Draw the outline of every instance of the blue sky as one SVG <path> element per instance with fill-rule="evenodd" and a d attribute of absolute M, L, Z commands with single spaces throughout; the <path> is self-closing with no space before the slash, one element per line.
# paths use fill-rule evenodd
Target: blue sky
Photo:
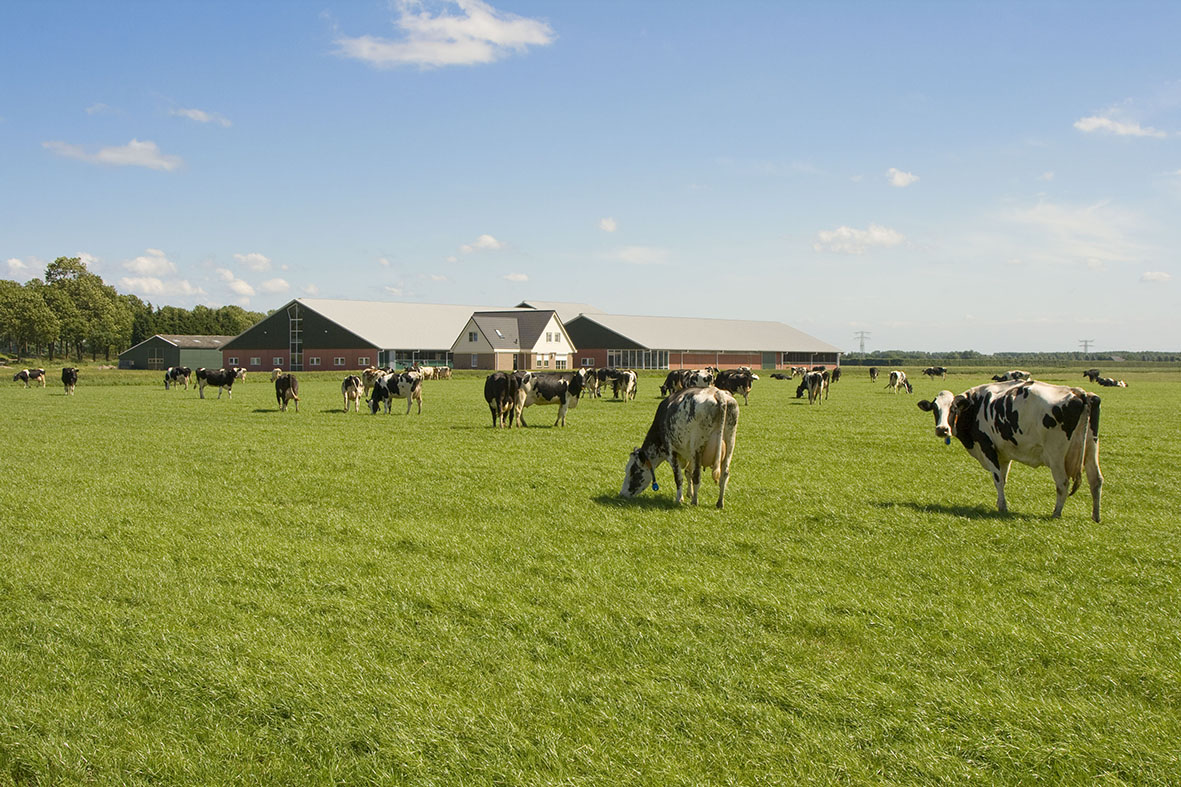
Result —
<path fill-rule="evenodd" d="M 111 284 L 161 306 L 238 303 L 263 311 L 299 296 L 507 305 L 526 299 L 582 301 L 610 312 L 781 320 L 848 350 L 857 349 L 854 331 L 868 331 L 867 349 L 1075 350 L 1087 338 L 1096 350 L 1181 348 L 1181 47 L 1181 4 L 741 2 L 323 2 L 0 3 L 0 29 L 8 63 L 0 82 L 0 275 L 27 281 L 58 255 L 80 255 Z"/>

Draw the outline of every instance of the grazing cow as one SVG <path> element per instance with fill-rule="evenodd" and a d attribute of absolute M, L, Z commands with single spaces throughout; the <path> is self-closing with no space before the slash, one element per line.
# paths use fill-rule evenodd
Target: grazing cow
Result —
<path fill-rule="evenodd" d="M 1126 388 L 1128 384 L 1124 381 L 1102 376 L 1097 379 L 1097 383 L 1101 386 L 1108 387 L 1115 387 Z"/>
<path fill-rule="evenodd" d="M 992 381 L 999 382 L 1027 381 L 1032 379 L 1032 375 L 1028 372 L 1020 370 L 1011 370 L 1001 375 L 996 375 L 992 377 Z"/>
<path fill-rule="evenodd" d="M 939 376 L 943 379 L 946 379 L 947 369 L 941 366 L 931 366 L 922 370 L 922 374 L 926 375 L 930 377 Z"/>
<path fill-rule="evenodd" d="M 821 393 L 827 393 L 827 380 L 824 374 L 820 372 L 812 371 L 805 374 L 797 390 L 796 398 L 801 398 L 805 390 L 808 395 L 809 404 L 820 401 Z"/>
<path fill-rule="evenodd" d="M 374 366 L 371 366 L 362 371 L 361 375 L 363 382 L 363 395 L 367 401 L 376 382 L 376 381 L 386 373 Z"/>
<path fill-rule="evenodd" d="M 656 491 L 655 471 L 665 460 L 671 465 L 676 486 L 676 503 L 683 503 L 684 470 L 689 470 L 689 493 L 692 504 L 697 505 L 702 466 L 709 467 L 720 489 L 716 507 L 722 509 L 735 446 L 739 407 L 731 393 L 715 387 L 685 389 L 662 401 L 657 408 L 654 420 L 641 446 L 632 451 L 627 464 L 620 496 L 630 498 L 650 487 Z"/>
<path fill-rule="evenodd" d="M 409 415 L 412 405 L 417 402 L 417 413 L 421 415 L 422 401 L 422 377 L 415 372 L 408 371 L 400 374 L 392 373 L 381 376 L 374 385 L 369 403 L 372 414 L 376 414 L 384 401 L 384 407 L 387 414 L 391 412 L 393 398 L 405 399 L 407 403 L 406 415 Z"/>
<path fill-rule="evenodd" d="M 436 379 L 443 380 L 448 380 L 452 378 L 452 368 L 448 366 L 442 366 L 440 367 L 436 367 Z"/>
<path fill-rule="evenodd" d="M 411 370 L 418 372 L 423 380 L 431 380 L 436 379 L 436 368 L 434 367 L 415 364 Z"/>
<path fill-rule="evenodd" d="M 713 384 L 717 387 L 734 394 L 739 393 L 744 397 L 744 405 L 748 404 L 748 396 L 751 390 L 754 380 L 758 380 L 759 376 L 751 371 L 735 370 L 725 370 L 719 373 Z"/>
<path fill-rule="evenodd" d="M 231 367 L 235 373 L 238 380 L 244 381 L 246 378 L 247 369 L 244 367 Z"/>
<path fill-rule="evenodd" d="M 890 371 L 889 380 L 886 387 L 891 388 L 893 393 L 897 393 L 900 389 L 904 389 L 908 393 L 913 393 L 913 388 L 904 371 L 898 370 Z"/>
<path fill-rule="evenodd" d="M 183 385 L 187 391 L 189 384 L 192 371 L 189 367 L 177 366 L 179 367 L 169 367 L 166 371 L 164 377 L 164 384 L 167 391 L 171 387 Z"/>
<path fill-rule="evenodd" d="M 286 412 L 289 402 L 294 401 L 295 405 L 295 411 L 298 412 L 299 404 L 298 387 L 298 380 L 293 374 L 287 373 L 280 373 L 274 378 L 276 396 L 280 411 Z"/>
<path fill-rule="evenodd" d="M 74 367 L 63 367 L 61 377 L 66 396 L 75 394 L 75 388 L 78 378 L 79 369 Z"/>
<path fill-rule="evenodd" d="M 619 378 L 622 373 L 620 370 L 610 367 L 598 368 L 594 373 L 596 379 L 595 384 L 595 388 L 598 393 L 596 395 L 601 397 L 601 390 L 604 384 L 610 381 L 614 389 L 615 387 L 615 381 Z"/>
<path fill-rule="evenodd" d="M 564 379 L 555 375 L 526 373 L 521 380 L 521 391 L 523 398 L 518 418 L 521 425 L 526 426 L 523 409 L 533 405 L 559 404 L 558 416 L 553 426 L 564 426 L 567 411 L 576 407 L 583 389 L 583 376 L 577 373 L 569 379 Z"/>
<path fill-rule="evenodd" d="M 869 367 L 869 376 L 872 383 L 876 383 L 879 375 L 879 371 L 877 367 Z"/>
<path fill-rule="evenodd" d="M 810 370 L 805 366 L 791 366 L 791 377 L 793 378 L 797 376 L 801 377 L 806 374 Z"/>
<path fill-rule="evenodd" d="M 45 369 L 23 369 L 14 375 L 13 380 L 23 382 L 26 388 L 30 388 L 30 383 L 39 381 L 43 388 L 46 384 Z"/>
<path fill-rule="evenodd" d="M 223 389 L 227 394 L 227 398 L 232 398 L 232 386 L 237 377 L 233 369 L 208 370 L 204 368 L 200 368 L 195 372 L 200 398 L 204 399 L 204 389 L 207 385 L 217 387 L 219 391 L 218 398 L 220 399 Z"/>
<path fill-rule="evenodd" d="M 842 372 L 841 367 L 838 366 L 833 369 L 831 373 L 831 382 L 834 383 L 838 382 L 841 377 Z"/>
<path fill-rule="evenodd" d="M 612 382 L 613 392 L 613 398 L 620 398 L 621 391 L 623 400 L 624 401 L 634 400 L 637 392 L 637 383 L 638 377 L 635 371 L 629 370 L 620 370 Z"/>
<path fill-rule="evenodd" d="M 518 393 L 523 375 L 501 371 L 490 374 L 486 379 L 484 390 L 484 397 L 490 408 L 494 427 L 513 426 L 514 417 L 518 409 L 517 405 Z"/>
<path fill-rule="evenodd" d="M 982 384 L 957 395 L 948 390 L 941 391 L 933 401 L 919 401 L 918 408 L 935 413 L 935 435 L 949 442 L 955 436 L 992 477 L 997 491 L 997 508 L 1002 514 L 1007 511 L 1004 489 L 1011 462 L 1016 461 L 1033 467 L 1050 466 L 1058 496 L 1052 516 L 1059 517 L 1067 497 L 1077 491 L 1084 467 L 1092 497 L 1092 519 L 1099 522 L 1102 479 L 1098 461 L 1098 436 L 1101 398 L 1082 389 L 1033 381 L 1023 381 L 1016 384 Z"/>
<path fill-rule="evenodd" d="M 1089 380 L 1093 383 L 1098 383 L 1101 373 L 1098 368 L 1091 368 L 1082 372 L 1083 377 Z"/>
<path fill-rule="evenodd" d="M 668 373 L 664 384 L 661 388 L 661 395 L 666 396 L 689 387 L 708 387 L 716 376 L 710 368 L 693 370 L 687 369 L 673 370 Z"/>
<path fill-rule="evenodd" d="M 356 413 L 360 413 L 360 403 L 363 397 L 363 392 L 364 388 L 361 378 L 356 375 L 350 375 L 345 377 L 341 385 L 341 389 L 344 402 L 344 411 L 347 413 L 350 407 L 350 402 L 354 404 Z"/>

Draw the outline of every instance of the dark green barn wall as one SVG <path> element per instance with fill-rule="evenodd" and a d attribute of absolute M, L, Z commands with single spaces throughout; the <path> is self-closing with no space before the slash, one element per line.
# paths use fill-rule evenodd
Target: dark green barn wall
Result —
<path fill-rule="evenodd" d="M 120 354 L 118 361 L 118 369 L 150 369 L 149 362 L 151 354 L 162 355 L 161 369 L 171 366 L 181 365 L 179 348 L 158 337 L 154 337 Z M 215 356 L 220 359 L 220 353 L 215 352 Z M 220 360 L 216 360 L 215 364 L 220 366 Z"/>

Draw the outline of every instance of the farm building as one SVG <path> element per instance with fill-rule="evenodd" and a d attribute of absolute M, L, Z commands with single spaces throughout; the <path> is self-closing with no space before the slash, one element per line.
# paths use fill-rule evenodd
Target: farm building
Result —
<path fill-rule="evenodd" d="M 361 369 L 371 365 L 405 366 L 417 362 L 433 365 L 449 365 L 451 344 L 475 311 L 493 311 L 498 307 L 299 298 L 291 301 L 229 342 L 222 349 L 222 366 L 241 366 L 251 370 L 265 370 L 277 367 L 290 371 L 348 369 Z"/>
<path fill-rule="evenodd" d="M 119 354 L 117 366 L 121 369 L 164 369 L 174 366 L 184 366 L 194 369 L 203 367 L 216 368 L 222 366 L 222 347 L 235 337 L 227 336 L 172 335 L 157 334 Z"/>
<path fill-rule="evenodd" d="M 709 365 L 724 368 L 743 366 L 768 369 L 786 368 L 792 365 L 838 365 L 841 351 L 836 347 L 779 322 L 701 318 L 634 316 L 583 313 L 566 323 L 567 332 L 579 350 L 574 354 L 576 363 L 583 366 L 611 366 L 636 369 L 665 369 L 696 368 Z"/>
<path fill-rule="evenodd" d="M 570 302 L 529 300 L 517 304 L 516 308 L 521 309 L 549 310 L 557 312 L 559 320 L 564 324 L 581 314 L 604 314 L 602 310 L 589 304 Z"/>
<path fill-rule="evenodd" d="M 525 306 L 511 310 L 478 312 L 473 314 L 451 346 L 456 368 L 499 370 L 526 369 L 570 369 L 574 347 L 556 311 Z"/>

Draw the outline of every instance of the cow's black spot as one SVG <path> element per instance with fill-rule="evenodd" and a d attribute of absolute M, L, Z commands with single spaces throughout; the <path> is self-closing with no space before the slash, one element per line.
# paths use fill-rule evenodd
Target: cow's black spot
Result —
<path fill-rule="evenodd" d="M 1061 409 L 1061 414 L 1058 418 L 1068 438 L 1072 435 L 1086 407 L 1085 401 L 1080 396 L 1072 396 Z"/>
<path fill-rule="evenodd" d="M 1092 436 L 1097 439 L 1099 431 L 1100 404 L 1101 400 L 1098 395 L 1090 394 L 1089 397 L 1090 410 L 1089 415 L 1089 422 Z"/>
<path fill-rule="evenodd" d="M 1048 429 L 1053 428 L 1057 423 L 1053 416 L 1046 414 L 1043 418 L 1043 425 Z"/>

